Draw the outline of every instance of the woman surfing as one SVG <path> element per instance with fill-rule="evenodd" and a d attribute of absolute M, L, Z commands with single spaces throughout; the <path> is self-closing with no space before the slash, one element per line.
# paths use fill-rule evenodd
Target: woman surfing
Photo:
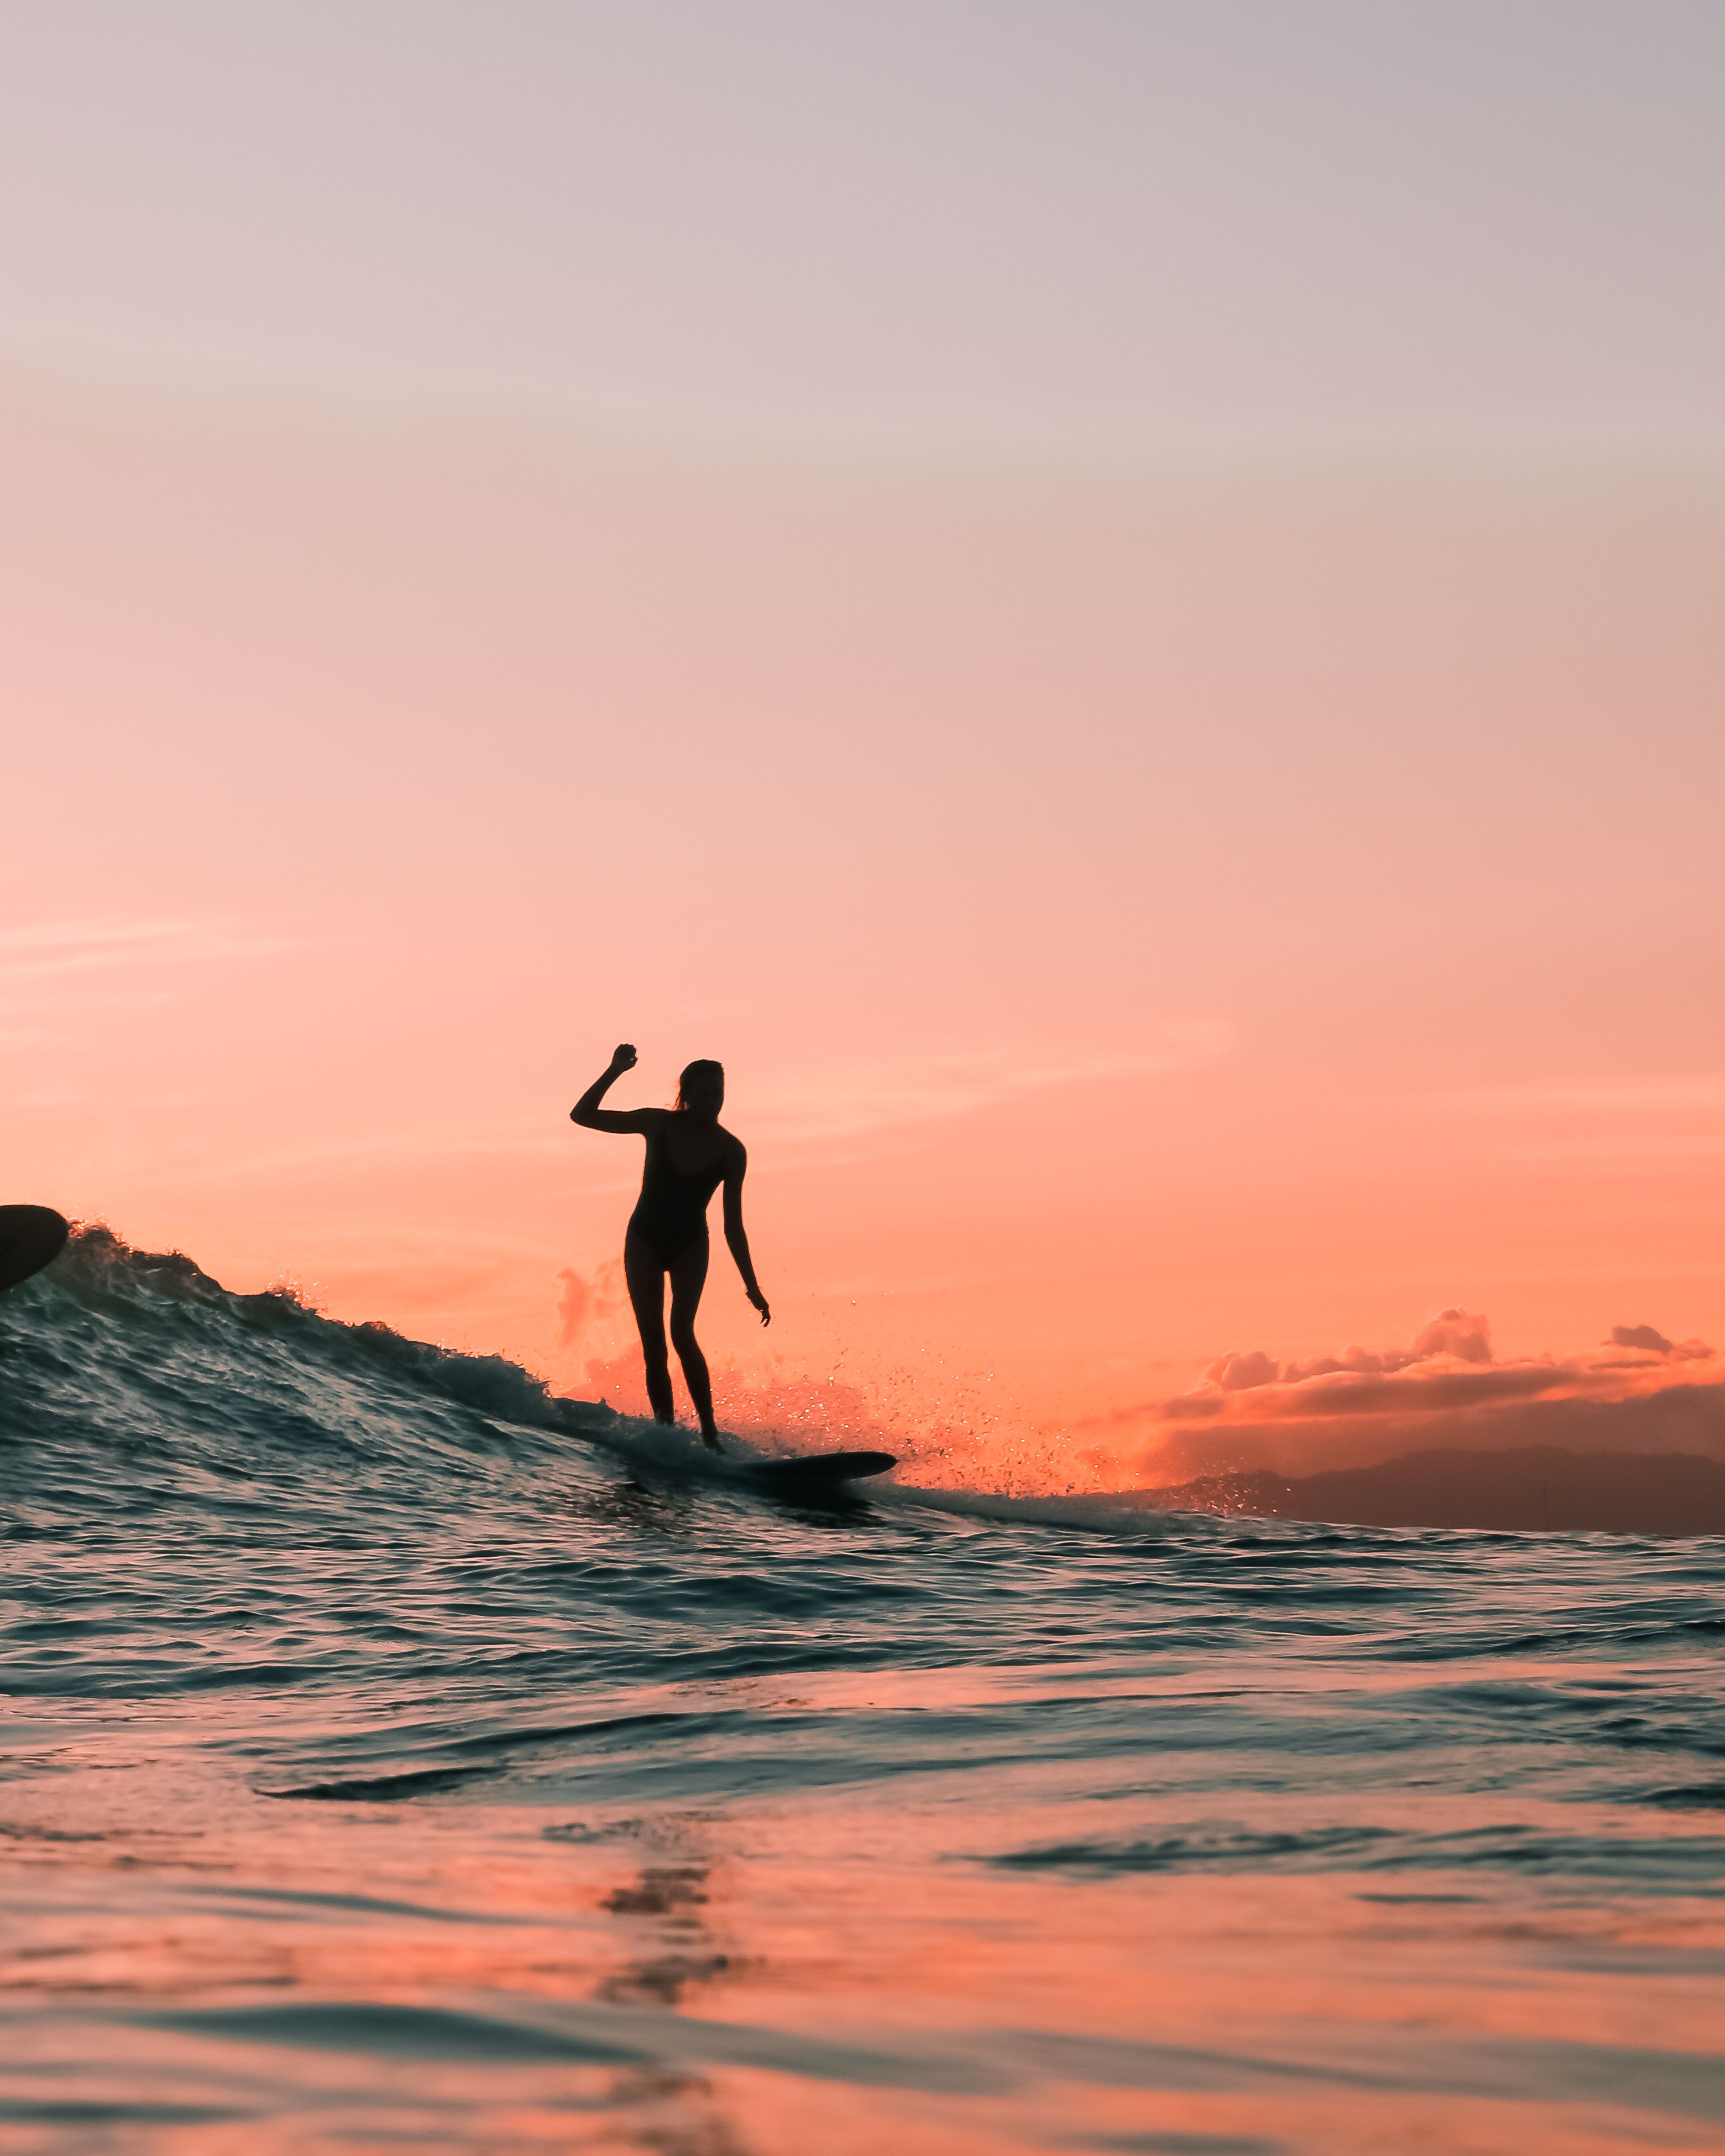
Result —
<path fill-rule="evenodd" d="M 708 1370 L 693 1329 L 709 1263 L 706 1209 L 716 1188 L 724 1183 L 724 1234 L 751 1301 L 766 1326 L 771 1312 L 756 1279 L 742 1216 L 742 1187 L 747 1163 L 744 1146 L 717 1122 L 724 1096 L 724 1069 L 716 1061 L 698 1059 L 681 1071 L 675 1107 L 607 1111 L 599 1104 L 613 1082 L 637 1063 L 636 1049 L 619 1045 L 606 1071 L 584 1093 L 571 1111 L 572 1121 L 585 1128 L 645 1137 L 646 1153 L 641 1193 L 624 1236 L 624 1275 L 644 1351 L 649 1396 L 656 1421 L 674 1425 L 675 1415 L 666 1342 L 663 1287 L 669 1275 L 671 1290 L 670 1330 L 707 1446 L 719 1450 Z"/>

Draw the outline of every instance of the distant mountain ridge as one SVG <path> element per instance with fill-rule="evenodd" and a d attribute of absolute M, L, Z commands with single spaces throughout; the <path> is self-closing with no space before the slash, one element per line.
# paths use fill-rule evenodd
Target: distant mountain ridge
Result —
<path fill-rule="evenodd" d="M 1146 1494 L 1159 1507 L 1363 1525 L 1520 1532 L 1601 1532 L 1666 1536 L 1725 1535 L 1725 1465 L 1692 1454 L 1590 1453 L 1548 1446 L 1490 1451 L 1437 1450 L 1405 1455 L 1374 1466 L 1286 1479 L 1267 1471 L 1209 1476 Z"/>

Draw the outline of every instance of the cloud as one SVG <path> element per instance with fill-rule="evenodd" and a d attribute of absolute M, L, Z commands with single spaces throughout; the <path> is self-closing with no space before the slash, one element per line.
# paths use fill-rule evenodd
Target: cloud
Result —
<path fill-rule="evenodd" d="M 1468 1119 L 1474 1125 L 1474 1143 L 1489 1156 L 1530 1164 L 1588 1162 L 1601 1165 L 1678 1158 L 1711 1158 L 1725 1150 L 1725 1074 L 1704 1072 L 1683 1075 L 1614 1080 L 1577 1080 L 1450 1091 L 1425 1096 L 1430 1106 Z"/>
<path fill-rule="evenodd" d="M 1725 1075 L 1706 1073 L 1685 1076 L 1620 1081 L 1572 1081 L 1455 1091 L 1433 1096 L 1438 1104 L 1463 1111 L 1490 1115 L 1524 1116 L 1633 1116 L 1725 1110 Z"/>
<path fill-rule="evenodd" d="M 1363 1377 L 1392 1374 L 1440 1355 L 1471 1363 L 1485 1364 L 1491 1362 L 1488 1321 L 1484 1317 L 1453 1307 L 1442 1310 L 1419 1332 L 1411 1348 L 1405 1350 L 1369 1350 L 1353 1344 L 1335 1355 L 1281 1365 L 1261 1350 L 1229 1353 L 1207 1366 L 1206 1379 L 1224 1393 L 1257 1389 L 1277 1383 L 1300 1383 L 1312 1378 L 1337 1375 Z"/>
<path fill-rule="evenodd" d="M 1681 1342 L 1672 1342 L 1651 1326 L 1644 1324 L 1633 1326 L 1614 1326 L 1607 1341 L 1602 1344 L 1655 1353 L 1672 1361 L 1697 1361 L 1709 1358 L 1715 1352 L 1706 1343 L 1694 1337 Z"/>
<path fill-rule="evenodd" d="M 1442 1311 L 1416 1335 L 1413 1348 L 1414 1358 L 1422 1360 L 1435 1355 L 1446 1354 L 1471 1363 L 1489 1363 L 1491 1360 L 1488 1322 L 1483 1316 L 1471 1314 L 1455 1306 Z"/>
<path fill-rule="evenodd" d="M 1198 1388 L 1073 1434 L 1100 1439 L 1122 1479 L 1163 1485 L 1210 1474 L 1270 1471 L 1289 1476 L 1368 1465 L 1420 1450 L 1558 1445 L 1583 1451 L 1691 1452 L 1725 1460 L 1725 1359 L 1698 1339 L 1676 1344 L 1649 1325 L 1615 1327 L 1603 1352 L 1495 1361 L 1485 1317 L 1453 1306 L 1436 1313 L 1406 1349 L 1348 1348 L 1334 1355 L 1284 1363 L 1261 1349 L 1235 1351 L 1213 1361 Z"/>
<path fill-rule="evenodd" d="M 1279 1363 L 1261 1351 L 1228 1353 L 1211 1364 L 1205 1374 L 1224 1392 L 1253 1389 L 1276 1382 L 1281 1373 Z"/>
<path fill-rule="evenodd" d="M 10 988 L 74 974 L 136 969 L 275 954 L 295 947 L 295 939 L 257 932 L 238 923 L 211 917 L 183 916 L 134 921 L 62 921 L 0 932 L 0 987 Z"/>
<path fill-rule="evenodd" d="M 1644 1349 L 1662 1354 L 1673 1353 L 1673 1343 L 1649 1325 L 1626 1326 L 1620 1325 L 1612 1328 L 1608 1344 Z"/>
<path fill-rule="evenodd" d="M 857 1064 L 827 1069 L 779 1086 L 750 1086 L 751 1123 L 783 1142 L 822 1141 L 960 1116 L 1056 1087 L 1117 1079 L 1153 1077 L 1198 1066 L 1227 1054 L 1233 1043 L 1232 1028 L 1217 1020 L 1166 1021 L 1135 1048 L 1054 1055 L 998 1046 L 957 1053 L 932 1053 L 916 1060 Z"/>
<path fill-rule="evenodd" d="M 159 1005 L 171 998 L 167 982 L 174 969 L 200 963 L 268 957 L 299 947 L 300 940 L 220 917 L 187 916 L 133 921 L 73 920 L 0 930 L 0 993 L 9 1006 L 8 1019 L 27 1020 L 0 1029 L 0 1056 L 69 1050 L 94 1015 Z"/>

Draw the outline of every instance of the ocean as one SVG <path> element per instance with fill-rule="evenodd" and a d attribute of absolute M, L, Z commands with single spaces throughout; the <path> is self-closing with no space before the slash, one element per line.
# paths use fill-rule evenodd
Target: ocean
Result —
<path fill-rule="evenodd" d="M 299 2152 L 639 2150 L 680 2156 L 1089 2151 L 1166 2156 L 1717 2149 L 1725 2144 L 1725 1539 L 1344 1527 L 994 1486 L 918 1488 L 918 1455 L 846 1506 L 801 1510 L 751 1495 L 675 1434 L 553 1397 L 522 1369 L 331 1320 L 284 1296 L 228 1294 L 185 1258 L 141 1255 L 98 1230 L 0 1304 L 0 1458 L 4 1460 L 0 2148 L 259 2156 Z"/>

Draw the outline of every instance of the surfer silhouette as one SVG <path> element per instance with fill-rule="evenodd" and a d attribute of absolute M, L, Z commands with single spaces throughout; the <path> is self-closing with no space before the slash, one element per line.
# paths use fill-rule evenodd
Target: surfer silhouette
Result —
<path fill-rule="evenodd" d="M 626 1281 L 643 1347 L 649 1395 L 655 1420 L 670 1425 L 676 1419 L 666 1344 L 664 1291 L 667 1275 L 671 1285 L 670 1331 L 707 1446 L 720 1450 L 706 1363 L 695 1336 L 694 1323 L 710 1262 L 706 1207 L 722 1182 L 724 1233 L 751 1302 L 768 1324 L 771 1312 L 754 1274 L 742 1214 L 742 1188 L 747 1167 L 746 1149 L 717 1120 L 725 1097 L 723 1066 L 710 1060 L 696 1060 L 681 1071 L 675 1107 L 608 1111 L 599 1105 L 614 1080 L 637 1064 L 636 1049 L 626 1043 L 617 1047 L 608 1067 L 570 1111 L 572 1122 L 585 1128 L 645 1137 L 646 1154 L 641 1193 L 626 1231 L 624 1255 Z"/>

